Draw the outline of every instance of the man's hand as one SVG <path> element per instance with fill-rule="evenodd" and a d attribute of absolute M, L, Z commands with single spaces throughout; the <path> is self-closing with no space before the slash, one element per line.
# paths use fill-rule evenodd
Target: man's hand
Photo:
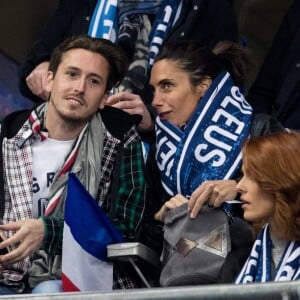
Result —
<path fill-rule="evenodd" d="M 167 212 L 170 210 L 182 205 L 183 204 L 189 201 L 189 200 L 182 195 L 181 194 L 177 194 L 177 195 L 173 197 L 168 201 L 166 201 L 158 212 L 154 215 L 155 220 L 162 222 L 164 222 L 165 217 Z"/>
<path fill-rule="evenodd" d="M 125 92 L 120 92 L 109 97 L 105 104 L 106 105 L 110 105 L 117 108 L 121 109 L 126 112 L 130 114 L 138 114 L 142 116 L 142 120 L 138 126 L 138 130 L 142 132 L 144 132 L 151 131 L 154 127 L 154 123 L 148 110 L 141 98 L 137 95 L 131 93 Z"/>
<path fill-rule="evenodd" d="M 47 78 L 49 63 L 48 61 L 45 61 L 36 66 L 33 70 L 26 78 L 26 83 L 31 92 L 39 97 L 44 101 L 47 101 L 49 95 L 45 88 L 47 83 Z"/>
<path fill-rule="evenodd" d="M 237 196 L 236 186 L 237 184 L 235 180 L 213 180 L 211 181 L 206 181 L 201 184 L 192 194 L 189 201 L 188 205 L 191 217 L 191 218 L 195 218 L 199 213 L 202 207 L 206 203 L 215 207 L 220 207 L 225 201 L 232 200 Z"/>
<path fill-rule="evenodd" d="M 0 256 L 0 265 L 9 265 L 15 263 L 24 259 L 29 256 L 33 253 L 40 248 L 44 238 L 44 225 L 41 219 L 31 219 L 29 220 L 22 221 L 16 222 L 12 222 L 4 225 L 0 225 L 0 230 L 5 231 L 15 231 L 14 235 L 4 240 L 0 244 L 0 248 L 2 249 L 10 246 L 14 246 L 12 251 L 7 254 Z"/>
<path fill-rule="evenodd" d="M 5 232 L 0 231 L 0 234 L 1 242 L 7 239 L 4 233 Z M 0 249 L 2 254 L 3 255 L 8 252 L 7 249 L 8 248 L 2 248 L 4 249 Z M 5 269 L 3 265 L 1 263 L 0 266 L 0 273 L 1 275 L 4 270 Z"/>

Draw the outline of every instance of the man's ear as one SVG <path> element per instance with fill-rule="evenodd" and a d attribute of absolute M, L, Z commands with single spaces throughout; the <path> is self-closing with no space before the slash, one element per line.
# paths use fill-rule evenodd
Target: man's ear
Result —
<path fill-rule="evenodd" d="M 52 90 L 52 87 L 54 75 L 52 71 L 48 71 L 47 76 L 46 84 L 45 89 L 49 94 Z"/>
<path fill-rule="evenodd" d="M 107 91 L 103 96 L 99 105 L 99 109 L 103 109 L 106 103 L 108 98 L 109 98 L 110 94 L 110 91 Z"/>
<path fill-rule="evenodd" d="M 208 77 L 204 79 L 197 85 L 197 89 L 199 92 L 200 98 L 203 97 L 206 92 L 210 86 L 212 82 L 212 79 L 209 77 Z"/>

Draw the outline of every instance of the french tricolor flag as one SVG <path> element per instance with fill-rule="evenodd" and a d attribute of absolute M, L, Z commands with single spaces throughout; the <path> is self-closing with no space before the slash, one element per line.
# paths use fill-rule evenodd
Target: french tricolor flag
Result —
<path fill-rule="evenodd" d="M 70 174 L 68 184 L 68 192 L 65 205 L 65 217 L 63 237 L 62 268 L 62 275 L 63 289 L 65 292 L 78 291 L 107 291 L 112 290 L 113 278 L 113 264 L 107 261 L 107 252 L 106 247 L 108 244 L 119 243 L 124 241 L 122 236 L 78 179 L 74 174 Z"/>

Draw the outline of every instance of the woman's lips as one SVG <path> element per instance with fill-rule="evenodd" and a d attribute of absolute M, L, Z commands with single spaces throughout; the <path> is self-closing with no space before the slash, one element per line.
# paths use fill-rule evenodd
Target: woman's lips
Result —
<path fill-rule="evenodd" d="M 241 198 L 242 199 L 240 199 L 242 203 L 241 207 L 243 208 L 251 204 L 249 203 L 251 202 L 245 201 L 245 200 Z"/>

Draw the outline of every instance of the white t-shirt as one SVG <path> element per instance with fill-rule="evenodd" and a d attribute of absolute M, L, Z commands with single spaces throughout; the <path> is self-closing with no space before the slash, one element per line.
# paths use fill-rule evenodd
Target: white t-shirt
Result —
<path fill-rule="evenodd" d="M 33 153 L 33 206 L 32 211 L 33 217 L 43 216 L 49 200 L 49 189 L 53 181 L 53 179 L 56 173 L 62 166 L 68 153 L 70 152 L 74 140 L 65 141 L 61 141 L 50 138 L 45 139 L 47 140 L 42 141 L 38 141 L 34 143 L 32 147 Z"/>

